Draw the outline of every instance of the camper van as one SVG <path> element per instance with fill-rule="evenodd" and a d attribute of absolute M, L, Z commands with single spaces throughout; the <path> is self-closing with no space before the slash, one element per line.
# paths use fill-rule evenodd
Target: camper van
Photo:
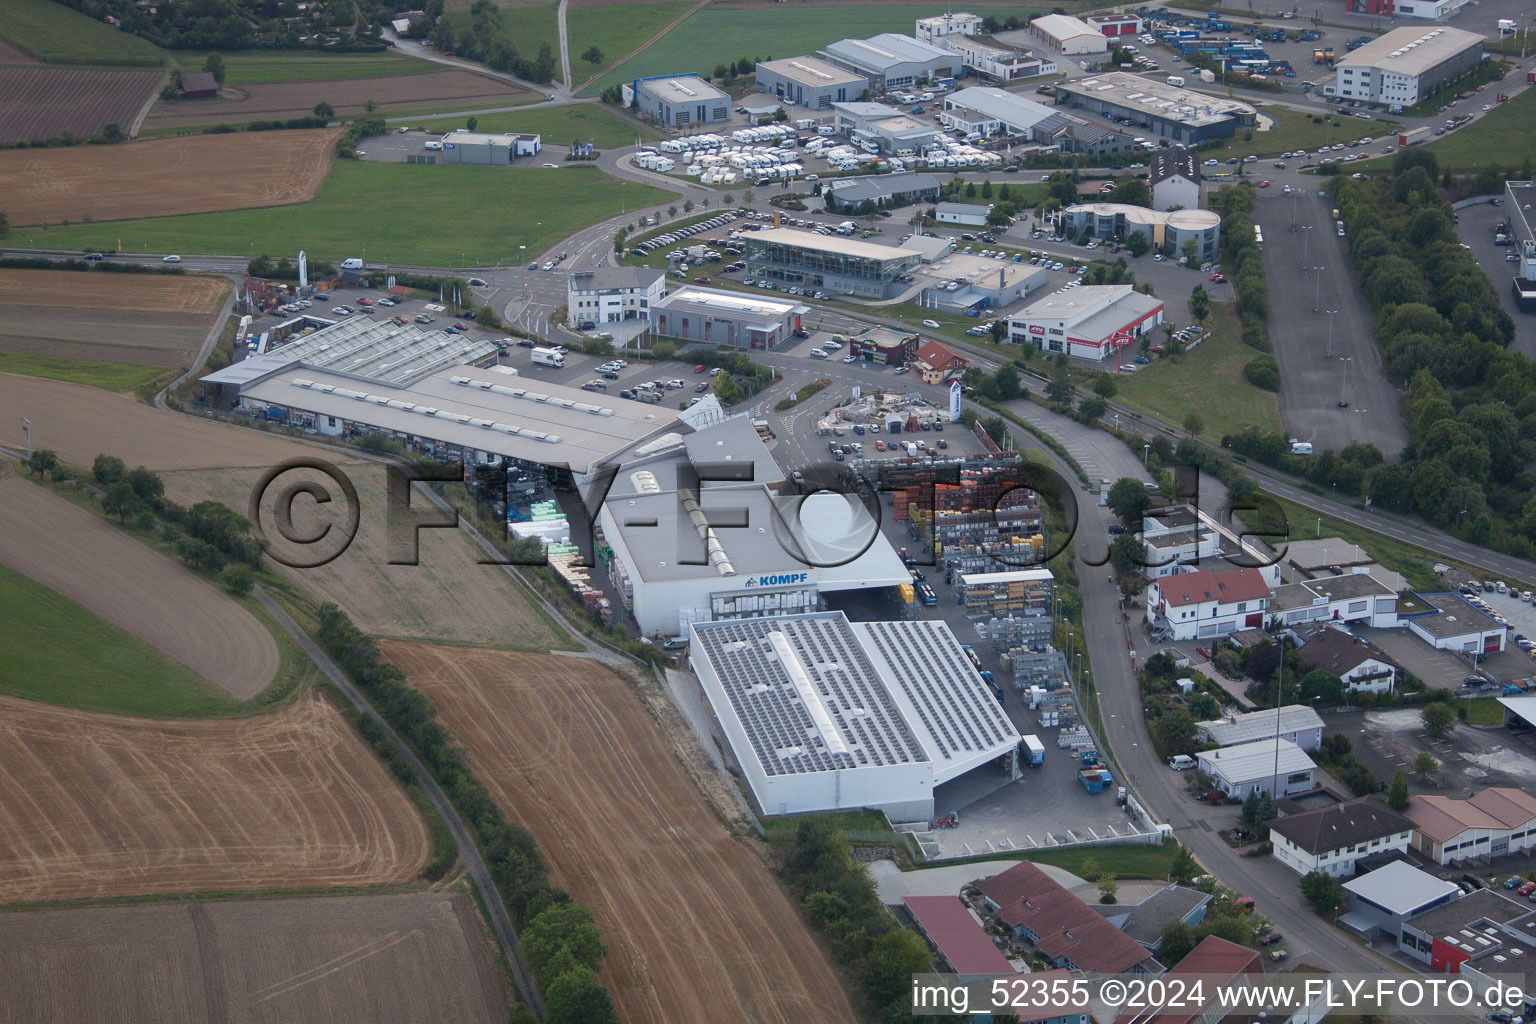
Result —
<path fill-rule="evenodd" d="M 1305 442 L 1292 438 L 1290 442 L 1289 451 L 1291 455 L 1301 456 L 1313 454 L 1313 445 L 1309 442 Z"/>
<path fill-rule="evenodd" d="M 1175 75 L 1171 75 L 1167 77 L 1167 82 L 1170 86 L 1181 87 L 1185 85 L 1185 77 Z"/>
<path fill-rule="evenodd" d="M 1176 771 L 1182 771 L 1192 769 L 1198 764 L 1193 757 L 1186 755 L 1177 755 L 1172 757 L 1168 761 L 1169 767 Z"/>
<path fill-rule="evenodd" d="M 341 269 L 355 270 L 359 270 L 363 268 L 363 261 L 359 258 L 349 258 L 342 261 L 340 265 Z"/>

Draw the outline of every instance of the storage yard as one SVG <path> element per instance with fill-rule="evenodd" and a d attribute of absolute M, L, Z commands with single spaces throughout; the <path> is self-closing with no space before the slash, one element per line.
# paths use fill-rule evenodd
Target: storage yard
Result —
<path fill-rule="evenodd" d="M 373 885 L 414 880 L 431 855 L 431 843 L 420 815 L 401 787 L 329 701 L 313 692 L 269 716 L 225 721 L 167 722 L 83 712 L 0 696 L 0 733 L 7 753 L 7 769 L 0 782 L 0 903 L 195 892 Z"/>
<path fill-rule="evenodd" d="M 152 277 L 59 271 L 0 269 L 0 351 L 148 366 L 186 367 L 203 343 L 230 289 L 229 282 L 221 278 L 194 276 Z"/>
<path fill-rule="evenodd" d="M 12 227 L 87 221 L 122 220 L 295 203 L 313 198 L 330 170 L 339 128 L 246 134 L 241 133 L 149 140 L 118 145 L 0 151 L 0 180 L 7 181 L 5 208 Z"/>
<path fill-rule="evenodd" d="M 258 119 L 282 119 L 311 116 L 314 107 L 322 101 L 330 104 L 340 116 L 360 114 L 372 99 L 380 116 L 457 107 L 461 109 L 504 106 L 533 101 L 536 94 L 485 75 L 463 70 L 445 70 L 411 75 L 308 82 L 287 82 L 225 86 L 224 93 L 234 98 L 217 101 L 179 101 L 158 103 L 145 121 L 145 129 L 172 128 L 221 123 L 237 123 Z"/>
<path fill-rule="evenodd" d="M 8 980 L 6 998 L 0 1002 L 0 1023 L 19 1024 L 57 1017 L 108 1024 L 163 1020 L 287 1024 L 291 1021 L 348 1018 L 379 1024 L 414 1024 L 428 1020 L 450 1020 L 467 1024 L 504 1024 L 508 1016 L 500 980 L 471 897 L 459 891 L 361 897 L 150 905 L 0 914 L 0 971 Z"/>
<path fill-rule="evenodd" d="M 139 637 L 241 700 L 253 698 L 273 679 L 279 669 L 279 652 L 273 637 L 259 620 L 213 583 L 141 543 L 115 526 L 26 480 L 9 475 L 0 480 L 0 562 L 65 595 L 115 625 Z"/>
<path fill-rule="evenodd" d="M 511 654 L 390 643 L 384 651 L 436 705 L 443 722 L 469 751 L 469 763 L 510 818 L 532 830 L 551 868 L 552 881 L 593 909 L 609 950 L 603 975 L 621 1020 L 634 1024 L 716 1024 L 724 1018 L 756 1022 L 845 1022 L 856 1018 L 842 983 L 799 911 L 756 854 L 733 839 L 677 761 L 668 741 L 625 681 L 594 663 L 556 656 Z"/>
<path fill-rule="evenodd" d="M 0 143 L 53 138 L 67 131 L 82 139 L 100 134 L 107 124 L 117 124 L 126 134 L 143 107 L 154 95 L 163 80 L 160 71 L 110 71 L 90 69 L 58 69 L 35 67 L 0 67 L 0 95 L 7 99 L 0 111 Z M 13 60 L 0 42 L 0 62 Z"/>

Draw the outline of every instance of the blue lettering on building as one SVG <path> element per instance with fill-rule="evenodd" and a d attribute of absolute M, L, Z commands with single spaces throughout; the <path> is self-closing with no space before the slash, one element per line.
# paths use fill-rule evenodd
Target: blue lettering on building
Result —
<path fill-rule="evenodd" d="M 746 578 L 746 587 L 761 586 L 791 585 L 804 582 L 808 579 L 809 573 L 795 573 L 764 575 Z"/>

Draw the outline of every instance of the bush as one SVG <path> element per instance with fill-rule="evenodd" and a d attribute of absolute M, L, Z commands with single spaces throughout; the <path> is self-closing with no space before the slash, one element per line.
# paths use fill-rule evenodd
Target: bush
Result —
<path fill-rule="evenodd" d="M 1280 382 L 1278 364 L 1274 357 L 1266 355 L 1249 361 L 1244 367 L 1244 377 L 1254 386 L 1273 392 L 1278 392 L 1280 388 Z"/>

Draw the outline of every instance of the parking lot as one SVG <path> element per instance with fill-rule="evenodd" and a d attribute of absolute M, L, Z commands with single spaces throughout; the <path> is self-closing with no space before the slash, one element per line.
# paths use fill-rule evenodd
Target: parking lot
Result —
<path fill-rule="evenodd" d="M 1536 358 L 1536 318 L 1520 311 L 1514 296 L 1511 281 L 1518 264 L 1507 261 L 1504 254 L 1514 246 L 1493 243 L 1496 226 L 1507 221 L 1508 211 L 1503 205 L 1479 204 L 1461 208 L 1457 212 L 1456 232 L 1461 241 L 1470 247 L 1480 266 L 1487 275 L 1504 309 L 1514 319 L 1516 332 L 1511 347 L 1531 358 Z"/>
<path fill-rule="evenodd" d="M 391 129 L 390 134 L 369 137 L 360 144 L 362 148 L 358 152 L 358 157 L 366 161 L 405 163 L 408 156 L 431 157 L 438 163 L 446 163 L 441 151 L 428 150 L 425 145 L 429 141 L 435 142 L 442 139 L 444 133 L 410 130 L 403 126 Z M 508 165 L 514 167 L 539 167 L 558 168 L 564 155 L 561 150 L 545 150 L 534 156 L 514 158 Z"/>

